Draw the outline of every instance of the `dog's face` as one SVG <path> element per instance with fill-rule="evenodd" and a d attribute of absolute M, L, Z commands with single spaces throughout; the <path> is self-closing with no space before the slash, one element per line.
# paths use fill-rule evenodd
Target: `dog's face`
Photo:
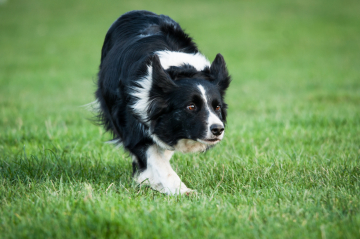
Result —
<path fill-rule="evenodd" d="M 166 72 L 161 66 L 158 58 L 154 57 L 152 64 L 152 85 L 149 95 L 149 106 L 147 110 L 148 117 L 150 124 L 150 131 L 158 144 L 186 152 L 203 151 L 221 141 L 224 135 L 224 131 L 226 119 L 226 110 L 227 106 L 224 100 L 224 94 L 230 82 L 230 80 L 223 57 L 219 53 L 211 66 L 200 73 L 190 67 L 184 72 L 184 67 L 181 71 L 175 67 Z"/>

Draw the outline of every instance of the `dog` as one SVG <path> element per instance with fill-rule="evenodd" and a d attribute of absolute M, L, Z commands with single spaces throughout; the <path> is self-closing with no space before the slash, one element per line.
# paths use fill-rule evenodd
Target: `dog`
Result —
<path fill-rule="evenodd" d="M 95 97 L 99 107 L 97 118 L 99 122 L 105 129 L 113 134 L 113 142 L 122 146 L 131 154 L 134 180 L 139 184 L 146 184 L 158 191 L 168 194 L 188 194 L 193 191 L 186 186 L 172 168 L 169 161 L 175 151 L 186 152 L 203 152 L 219 143 L 223 138 L 227 112 L 227 105 L 224 101 L 225 92 L 230 83 L 230 78 L 223 55 L 217 54 L 212 64 L 200 53 L 192 38 L 183 31 L 179 24 L 167 16 L 157 14 L 147 11 L 131 11 L 119 17 L 111 26 L 106 35 L 101 53 L 101 60 Z"/>

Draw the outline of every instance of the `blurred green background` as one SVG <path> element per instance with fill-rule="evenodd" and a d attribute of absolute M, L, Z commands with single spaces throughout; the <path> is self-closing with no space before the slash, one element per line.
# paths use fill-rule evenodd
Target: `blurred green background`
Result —
<path fill-rule="evenodd" d="M 0 238 L 119 238 L 201 237 L 244 238 L 360 238 L 359 192 L 360 186 L 360 1 L 288 1 L 282 0 L 226 1 L 91 1 L 0 0 Z M 122 14 L 128 11 L 142 9 L 168 15 L 180 24 L 199 46 L 200 51 L 212 61 L 219 51 L 225 57 L 232 80 L 226 99 L 229 106 L 228 125 L 223 143 L 205 154 L 175 154 L 171 164 L 188 186 L 197 190 L 199 194 L 188 197 L 169 197 L 145 188 L 139 188 L 131 183 L 131 162 L 123 150 L 103 143 L 112 137 L 90 121 L 91 115 L 81 106 L 93 101 L 101 48 L 107 29 Z"/>

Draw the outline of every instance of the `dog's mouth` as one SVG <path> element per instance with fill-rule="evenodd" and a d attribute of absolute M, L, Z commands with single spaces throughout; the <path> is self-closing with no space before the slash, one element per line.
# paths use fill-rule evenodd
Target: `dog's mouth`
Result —
<path fill-rule="evenodd" d="M 198 139 L 197 141 L 204 144 L 209 145 L 213 145 L 221 141 L 221 139 L 216 138 L 214 139 Z"/>

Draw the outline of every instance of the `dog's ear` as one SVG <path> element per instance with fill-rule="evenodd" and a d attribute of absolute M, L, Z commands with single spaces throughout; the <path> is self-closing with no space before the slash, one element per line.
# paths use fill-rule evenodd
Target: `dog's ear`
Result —
<path fill-rule="evenodd" d="M 153 93 L 158 93 L 161 95 L 165 93 L 165 94 L 170 92 L 176 88 L 177 86 L 173 80 L 170 77 L 164 70 L 161 65 L 161 64 L 158 54 L 157 56 L 156 54 L 152 56 L 152 79 L 153 83 L 152 84 L 152 88 L 155 92 Z"/>
<path fill-rule="evenodd" d="M 178 87 L 175 83 L 170 77 L 164 70 L 161 65 L 159 57 L 155 54 L 153 55 L 151 60 L 152 68 L 152 84 L 151 89 L 149 93 L 149 99 L 148 116 L 150 120 L 155 120 L 168 109 L 168 105 L 167 98 L 168 94 Z"/>
<path fill-rule="evenodd" d="M 214 83 L 218 86 L 221 93 L 223 95 L 225 91 L 228 87 L 230 83 L 230 77 L 228 73 L 225 61 L 223 57 L 220 53 L 218 53 L 215 58 L 210 67 L 210 73 L 215 80 Z"/>

